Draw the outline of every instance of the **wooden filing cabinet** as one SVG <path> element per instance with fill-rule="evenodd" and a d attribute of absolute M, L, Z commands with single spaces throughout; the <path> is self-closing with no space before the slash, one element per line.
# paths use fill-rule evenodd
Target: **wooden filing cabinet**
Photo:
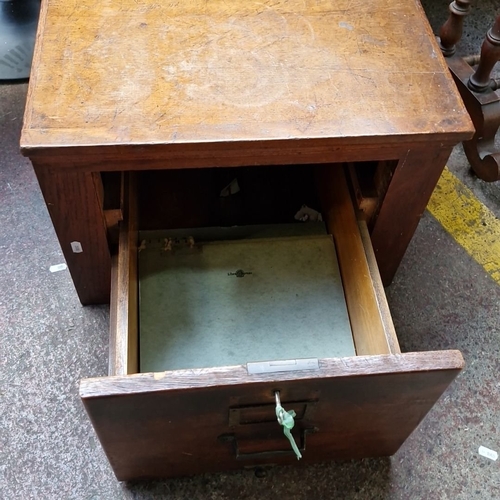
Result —
<path fill-rule="evenodd" d="M 273 415 L 275 392 L 279 391 L 284 408 L 297 411 L 295 438 L 303 450 L 303 461 L 393 454 L 433 405 L 463 365 L 458 351 L 400 353 L 381 284 L 390 284 L 454 145 L 473 136 L 473 127 L 446 66 L 418 0 L 378 0 L 357 3 L 349 0 L 233 2 L 197 0 L 166 2 L 123 0 L 96 6 L 94 1 L 43 0 L 20 147 L 32 162 L 71 276 L 82 305 L 111 302 L 110 377 L 82 381 L 81 396 L 118 479 L 151 478 L 297 462 Z M 209 226 L 211 205 L 202 202 L 206 178 L 229 169 L 289 169 L 305 164 L 318 167 L 317 192 L 328 233 L 332 234 L 357 356 L 327 357 L 319 347 L 314 368 L 249 374 L 247 363 L 140 373 L 137 259 L 141 231 Z M 371 193 L 363 193 L 363 183 L 354 186 L 353 204 L 339 163 L 354 163 L 358 171 L 366 171 L 365 162 L 389 163 L 388 173 Z M 269 224 L 266 213 L 281 213 L 282 207 L 271 202 L 248 222 L 250 210 L 229 210 L 221 225 Z M 136 174 L 137 182 L 128 180 L 121 206 L 110 203 L 106 193 L 107 178 L 119 173 Z M 190 171 L 196 180 L 180 197 L 174 172 Z M 357 220 L 358 207 L 369 213 L 369 234 Z M 308 331 L 294 335 L 294 341 L 308 342 Z M 257 199 L 274 201 L 274 191 L 270 190 Z M 121 217 L 118 248 L 113 240 Z M 259 185 L 266 185 L 270 177 L 263 175 Z"/>

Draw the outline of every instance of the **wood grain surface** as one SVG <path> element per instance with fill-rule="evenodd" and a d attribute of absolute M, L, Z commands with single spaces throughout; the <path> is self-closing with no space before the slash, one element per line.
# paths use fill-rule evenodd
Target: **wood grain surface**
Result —
<path fill-rule="evenodd" d="M 53 171 L 85 172 L 327 163 L 399 159 L 401 167 L 391 184 L 373 229 L 374 246 L 384 285 L 390 283 L 451 147 L 473 136 L 473 128 L 418 0 L 272 0 L 258 1 L 188 0 L 183 2 L 66 0 L 43 0 L 21 139 L 21 151 L 35 162 L 42 191 L 64 198 L 65 183 Z M 106 302 L 109 292 L 110 261 L 105 242 L 99 234 L 94 259 L 66 257 L 82 303 Z M 75 201 L 81 211 L 75 217 L 83 228 L 95 225 L 93 207 L 88 208 L 84 202 L 94 196 L 88 184 Z M 56 208 L 49 209 L 63 250 L 73 231 Z M 419 161 L 406 162 L 408 155 L 430 162 L 417 176 Z M 413 193 L 408 200 L 404 189 Z"/>
<path fill-rule="evenodd" d="M 380 317 L 391 354 L 396 354 L 401 353 L 398 339 L 384 288 L 376 260 L 366 222 L 359 219 L 358 224 L 365 252 L 373 288 L 376 298 Z"/>
<path fill-rule="evenodd" d="M 256 375 L 249 375 L 244 366 L 143 374 L 83 380 L 79 392 L 117 478 L 123 480 L 179 476 L 269 464 L 296 464 L 298 460 L 291 454 L 276 453 L 279 426 L 275 435 L 269 432 L 270 421 L 238 425 L 230 422 L 230 412 L 245 407 L 273 404 L 275 390 L 280 390 L 282 405 L 293 410 L 293 402 L 310 401 L 315 407 L 296 423 L 296 432 L 309 432 L 302 462 L 389 455 L 393 454 L 416 427 L 463 366 L 463 359 L 458 351 L 447 351 L 320 360 L 320 370 Z M 240 451 L 250 449 L 268 452 L 259 458 L 236 459 L 236 442 Z M 288 449 L 284 435 L 278 450 Z"/>
<path fill-rule="evenodd" d="M 357 355 L 377 354 L 390 354 L 391 350 L 385 330 L 385 326 L 379 311 L 378 302 L 357 221 L 343 168 L 338 165 L 318 166 L 317 173 L 317 182 L 321 203 L 321 210 L 329 233 L 333 235 L 348 310 L 350 323 Z"/>
<path fill-rule="evenodd" d="M 107 238 L 107 228 L 102 203 L 100 177 L 88 172 L 55 172 L 48 168 L 40 167 L 35 161 L 33 164 L 51 220 L 58 231 L 59 242 L 81 302 L 85 304 L 109 302 L 110 289 L 111 261 Z M 97 275 L 97 280 L 91 277 Z"/>
<path fill-rule="evenodd" d="M 143 154 L 158 145 L 313 139 L 363 138 L 384 143 L 440 135 L 442 139 L 457 142 L 473 130 L 420 5 L 416 0 L 375 0 L 370 2 L 346 0 L 274 0 L 258 1 L 190 0 L 182 2 L 87 0 L 44 0 L 21 143 L 24 153 L 35 156 L 38 149 L 84 146 L 144 145 Z"/>
<path fill-rule="evenodd" d="M 374 223 L 371 234 L 372 243 L 384 285 L 388 286 L 392 281 L 401 260 L 424 212 L 436 184 L 443 170 L 451 152 L 451 148 L 443 147 L 439 149 L 417 150 L 409 150 L 405 156 L 399 160 L 386 193 L 378 215 Z"/>
<path fill-rule="evenodd" d="M 118 255 L 113 257 L 112 270 L 112 282 L 110 312 L 110 348 L 109 375 L 125 375 L 137 372 L 139 363 L 139 330 L 138 307 L 138 262 L 137 258 L 138 248 L 137 197 L 135 172 L 123 176 L 122 200 L 123 220 L 120 229 L 118 250 Z"/>

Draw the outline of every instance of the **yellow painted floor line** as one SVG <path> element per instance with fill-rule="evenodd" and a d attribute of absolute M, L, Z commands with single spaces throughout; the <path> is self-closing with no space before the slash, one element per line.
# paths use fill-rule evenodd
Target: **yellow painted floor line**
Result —
<path fill-rule="evenodd" d="M 446 167 L 439 181 L 428 205 L 427 209 L 440 223 L 445 229 L 467 252 L 473 259 L 477 261 L 494 280 L 500 284 L 500 220 L 474 196 L 473 192 L 469 189 L 455 176 Z"/>

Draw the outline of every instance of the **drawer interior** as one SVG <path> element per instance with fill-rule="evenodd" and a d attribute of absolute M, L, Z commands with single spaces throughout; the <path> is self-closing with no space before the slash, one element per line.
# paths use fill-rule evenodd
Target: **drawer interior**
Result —
<path fill-rule="evenodd" d="M 297 359 L 331 358 L 396 353 L 400 352 L 365 224 L 358 221 L 346 179 L 348 175 L 341 164 L 320 167 L 306 166 L 143 172 L 138 177 L 129 176 L 125 183 L 123 205 L 124 217 L 113 275 L 110 374 L 118 374 L 239 365 L 249 363 L 295 363 Z M 310 220 L 303 223 L 304 204 Z M 322 214 L 323 221 L 313 220 L 318 212 Z"/>

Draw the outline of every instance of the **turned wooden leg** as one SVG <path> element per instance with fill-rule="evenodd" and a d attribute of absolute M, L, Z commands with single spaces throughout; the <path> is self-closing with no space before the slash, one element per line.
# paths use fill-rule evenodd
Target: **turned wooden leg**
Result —
<path fill-rule="evenodd" d="M 495 150 L 495 138 L 500 125 L 500 94 L 497 90 L 500 86 L 500 80 L 491 78 L 491 73 L 495 65 L 500 59 L 500 16 L 496 16 L 494 25 L 488 32 L 482 46 L 480 56 L 458 57 L 447 57 L 448 66 L 453 76 L 459 91 L 474 124 L 476 132 L 472 139 L 463 143 L 465 153 L 475 174 L 482 180 L 489 182 L 500 180 L 500 151 Z M 455 38 L 446 39 L 452 44 L 456 37 L 455 31 Z"/>
<path fill-rule="evenodd" d="M 105 220 L 99 192 L 102 186 L 96 185 L 101 181 L 95 174 L 88 172 L 66 172 L 53 171 L 49 166 L 33 164 L 34 168 L 58 238 L 77 292 L 82 304 L 109 303 L 111 278 L 111 259 L 108 245 Z"/>
<path fill-rule="evenodd" d="M 461 96 L 474 124 L 476 132 L 471 140 L 463 142 L 464 151 L 475 174 L 481 179 L 488 182 L 500 180 L 500 153 L 495 151 L 495 139 L 500 123 L 500 94 L 491 88 L 483 92 L 478 92 L 471 90 L 469 83 L 474 71 L 465 59 L 455 57 L 448 60 L 448 65 L 456 83 Z"/>
<path fill-rule="evenodd" d="M 500 59 L 500 15 L 496 17 L 493 27 L 488 32 L 482 46 L 480 55 L 461 57 L 454 56 L 456 45 L 461 37 L 464 17 L 470 12 L 470 1 L 456 0 L 450 4 L 450 16 L 440 31 L 440 44 L 442 52 L 447 58 L 447 63 L 477 131 L 472 139 L 463 143 L 465 153 L 475 174 L 482 180 L 490 182 L 500 180 L 500 152 L 495 151 L 495 139 L 500 123 L 500 93 L 495 91 L 500 88 L 500 79 L 491 79 L 491 73 L 495 65 Z"/>
<path fill-rule="evenodd" d="M 449 6 L 450 13 L 449 17 L 445 23 L 441 28 L 439 33 L 440 47 L 443 54 L 448 57 L 454 54 L 456 50 L 456 44 L 460 41 L 462 34 L 464 17 L 470 13 L 471 5 L 470 0 L 454 0 Z"/>
<path fill-rule="evenodd" d="M 451 152 L 451 147 L 438 147 L 434 149 L 430 146 L 427 150 L 417 149 L 408 151 L 405 157 L 399 160 L 388 188 L 371 234 L 372 241 L 383 283 L 386 287 L 391 283 L 393 278 L 433 191 L 437 183 Z"/>
<path fill-rule="evenodd" d="M 494 66 L 500 59 L 500 16 L 497 17 L 493 26 L 488 32 L 482 45 L 480 59 L 478 66 L 476 70 L 469 80 L 469 87 L 476 92 L 483 92 L 489 89 L 492 85 L 491 76 L 491 72 Z"/>

